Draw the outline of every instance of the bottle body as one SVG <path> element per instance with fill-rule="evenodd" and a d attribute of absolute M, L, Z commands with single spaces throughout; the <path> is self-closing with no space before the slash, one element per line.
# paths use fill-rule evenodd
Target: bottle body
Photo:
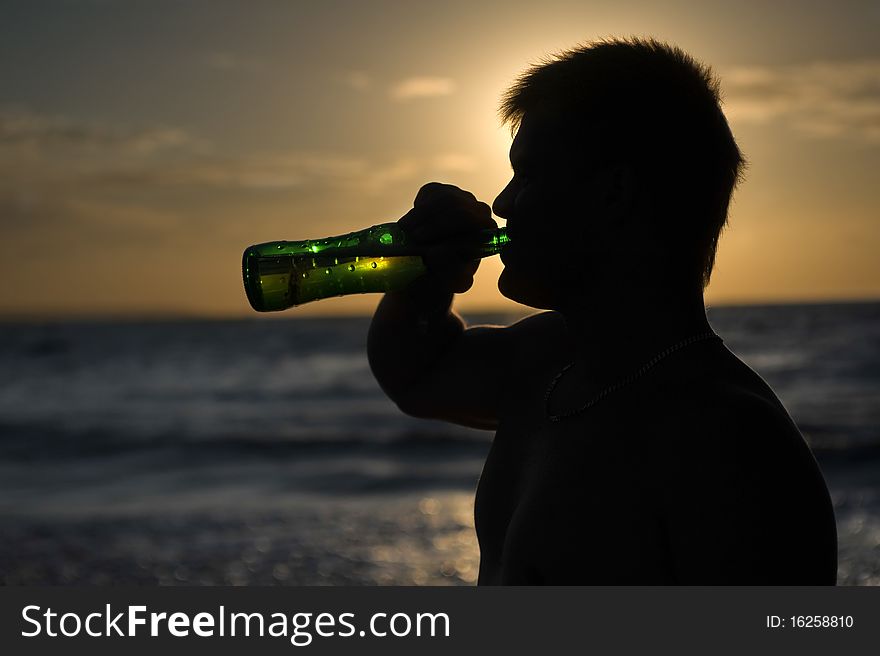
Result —
<path fill-rule="evenodd" d="M 248 300 L 254 309 L 261 312 L 282 310 L 324 298 L 351 294 L 395 291 L 406 288 L 410 283 L 427 272 L 421 254 L 409 244 L 403 230 L 395 223 L 385 223 L 344 235 L 312 240 L 271 242 L 250 246 L 244 252 L 242 266 L 244 285 Z M 506 228 L 485 230 L 480 234 L 479 249 L 481 258 L 498 253 L 507 241 Z"/>

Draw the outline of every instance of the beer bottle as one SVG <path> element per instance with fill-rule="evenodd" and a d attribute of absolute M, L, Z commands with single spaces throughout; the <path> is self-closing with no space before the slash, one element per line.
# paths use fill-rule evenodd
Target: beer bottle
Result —
<path fill-rule="evenodd" d="M 250 246 L 244 252 L 242 266 L 245 291 L 251 306 L 259 312 L 278 311 L 324 298 L 359 293 L 400 291 L 425 273 L 427 269 L 418 248 L 414 247 L 398 224 L 393 222 L 377 225 L 345 235 L 301 241 L 275 241 Z M 505 228 L 478 231 L 474 237 L 479 258 L 497 254 L 508 240 Z"/>

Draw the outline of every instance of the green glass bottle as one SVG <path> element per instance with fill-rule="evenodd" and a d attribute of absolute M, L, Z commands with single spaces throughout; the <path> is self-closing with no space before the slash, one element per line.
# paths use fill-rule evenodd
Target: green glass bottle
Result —
<path fill-rule="evenodd" d="M 324 298 L 359 293 L 396 291 L 404 288 L 427 271 L 420 252 L 408 243 L 404 231 L 395 223 L 385 223 L 344 235 L 304 241 L 276 241 L 249 246 L 244 252 L 242 266 L 245 291 L 252 308 L 262 312 L 282 310 Z M 508 241 L 506 228 L 482 230 L 477 239 L 480 258 L 497 254 Z"/>

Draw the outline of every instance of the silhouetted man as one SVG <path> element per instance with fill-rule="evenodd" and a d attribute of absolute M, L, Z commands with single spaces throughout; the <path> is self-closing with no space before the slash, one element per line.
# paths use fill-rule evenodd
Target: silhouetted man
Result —
<path fill-rule="evenodd" d="M 526 72 L 503 98 L 502 117 L 517 131 L 509 153 L 514 177 L 494 201 L 494 214 L 506 219 L 511 242 L 500 255 L 505 265 L 497 286 L 507 298 L 545 310 L 509 326 L 467 326 L 451 309 L 453 294 L 468 291 L 479 262 L 467 248 L 447 246 L 495 224 L 490 207 L 457 187 L 434 183 L 423 186 L 400 225 L 427 250 L 429 276 L 408 291 L 384 295 L 372 320 L 368 348 L 371 366 L 384 391 L 408 414 L 497 431 L 476 492 L 475 519 L 481 554 L 479 584 L 835 584 L 837 561 L 835 518 L 825 482 L 803 437 L 769 386 L 724 346 L 707 321 L 703 300 L 731 196 L 744 162 L 720 107 L 718 84 L 710 71 L 676 48 L 650 40 L 603 41 L 570 51 Z"/>

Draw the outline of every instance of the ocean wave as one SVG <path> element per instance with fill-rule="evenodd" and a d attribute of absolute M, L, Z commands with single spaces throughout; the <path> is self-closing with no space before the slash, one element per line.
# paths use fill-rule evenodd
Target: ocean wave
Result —
<path fill-rule="evenodd" d="M 114 432 L 91 430 L 79 433 L 66 430 L 0 425 L 0 456 L 7 462 L 25 462 L 100 458 L 150 452 L 171 460 L 178 458 L 190 461 L 194 458 L 216 460 L 233 460 L 243 457 L 269 459 L 300 456 L 349 457 L 355 454 L 370 455 L 413 454 L 441 452 L 450 457 L 486 454 L 491 434 L 484 432 L 431 432 L 410 430 L 382 435 L 372 431 L 362 433 L 328 434 L 289 439 L 273 435 L 236 435 L 207 438 L 172 434 L 156 434 L 145 437 L 121 436 Z"/>

